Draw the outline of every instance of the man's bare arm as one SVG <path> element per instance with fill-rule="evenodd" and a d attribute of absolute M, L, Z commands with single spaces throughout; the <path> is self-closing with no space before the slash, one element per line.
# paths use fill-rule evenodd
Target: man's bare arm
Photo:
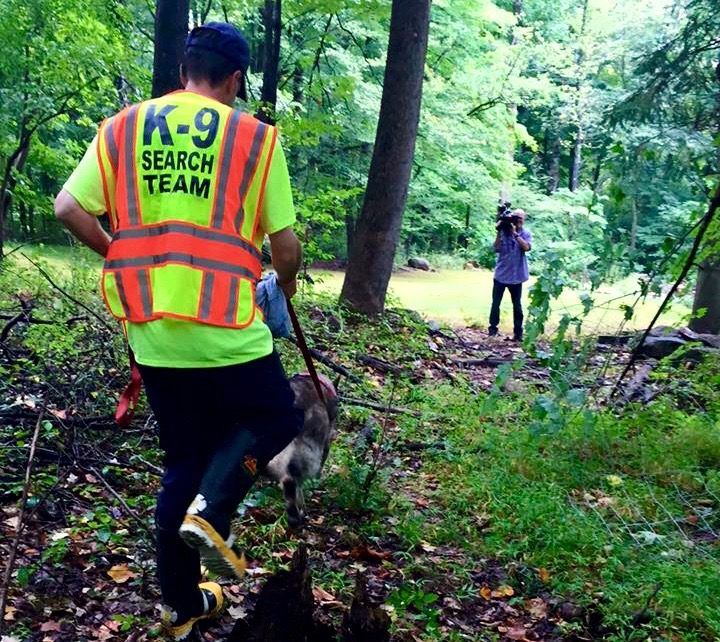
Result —
<path fill-rule="evenodd" d="M 279 284 L 288 298 L 292 297 L 297 290 L 296 278 L 302 262 L 302 250 L 301 245 L 292 228 L 289 227 L 269 235 L 273 266 L 277 274 Z"/>
<path fill-rule="evenodd" d="M 106 256 L 111 238 L 103 229 L 97 217 L 84 210 L 70 193 L 62 189 L 55 200 L 54 207 L 56 217 L 80 241 L 102 256 Z"/>

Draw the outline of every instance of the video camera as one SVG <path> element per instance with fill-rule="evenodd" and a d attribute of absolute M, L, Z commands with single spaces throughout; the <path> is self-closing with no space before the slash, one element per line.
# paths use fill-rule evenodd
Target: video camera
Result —
<path fill-rule="evenodd" d="M 505 201 L 501 199 L 498 205 L 496 217 L 496 223 L 498 222 L 501 224 L 496 228 L 509 236 L 513 230 L 512 225 L 518 226 L 517 225 L 520 219 L 518 216 L 513 213 L 512 205 L 510 201 Z"/>

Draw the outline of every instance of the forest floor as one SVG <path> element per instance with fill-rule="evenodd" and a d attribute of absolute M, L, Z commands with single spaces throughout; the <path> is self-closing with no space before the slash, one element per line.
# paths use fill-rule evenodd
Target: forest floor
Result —
<path fill-rule="evenodd" d="M 224 640 L 237 620 L 249 617 L 267 576 L 286 566 L 300 540 L 308 544 L 317 618 L 337 625 L 350 604 L 357 573 L 363 576 L 372 598 L 390 614 L 394 641 L 567 640 L 711 640 L 720 636 L 720 437 L 719 362 L 688 368 L 659 364 L 652 378 L 658 392 L 650 404 L 609 405 L 603 396 L 628 354 L 612 348 L 586 358 L 579 382 L 596 393 L 590 402 L 552 406 L 556 376 L 568 363 L 536 360 L 514 368 L 494 365 L 522 355 L 521 346 L 488 337 L 478 329 L 432 329 L 411 313 L 391 310 L 379 323 L 363 323 L 318 294 L 299 298 L 300 313 L 312 345 L 353 375 L 340 381 L 341 409 L 338 434 L 323 476 L 308 489 L 308 525 L 299 533 L 288 532 L 279 490 L 265 482 L 249 496 L 238 518 L 239 545 L 247 552 L 251 567 L 244 581 L 223 583 L 230 610 L 206 634 L 208 640 Z M 64 295 L 33 269 L 12 263 L 0 269 L 0 314 L 20 318 L 0 339 L 0 557 L 5 565 L 15 541 L 19 544 L 3 620 L 3 642 L 82 642 L 98 640 L 141 642 L 158 636 L 152 536 L 153 504 L 161 470 L 152 417 L 143 406 L 130 429 L 119 430 L 111 419 L 118 392 L 126 382 L 122 340 L 101 308 L 94 269 L 47 270 Z M 29 447 L 37 426 L 38 438 L 25 514 L 19 514 Z M 304 369 L 294 345 L 278 343 L 288 373 Z"/>

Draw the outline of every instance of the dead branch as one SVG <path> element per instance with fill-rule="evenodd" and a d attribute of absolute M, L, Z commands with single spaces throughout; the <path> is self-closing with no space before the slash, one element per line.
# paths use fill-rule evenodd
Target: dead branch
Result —
<path fill-rule="evenodd" d="M 319 362 L 331 369 L 336 373 L 348 378 L 349 381 L 357 382 L 361 381 L 360 377 L 352 373 L 347 369 L 334 361 L 315 348 L 309 348 L 311 355 Z M 298 345 L 296 337 L 292 336 L 287 336 L 287 340 L 297 346 Z"/>
<path fill-rule="evenodd" d="M 37 263 L 28 257 L 25 253 L 21 253 L 22 256 L 32 264 L 49 283 L 54 288 L 74 303 L 95 317 L 101 324 L 105 328 L 112 333 L 116 332 L 99 314 L 70 294 L 65 290 L 56 284 L 44 269 Z"/>
<path fill-rule="evenodd" d="M 9 590 L 9 586 L 12 574 L 20 538 L 23 528 L 23 524 L 30 487 L 30 482 L 34 458 L 42 420 L 45 412 L 41 412 L 37 420 L 31 442 L 27 465 L 26 468 L 20 507 L 16 529 L 16 534 L 11 545 L 1 589 L 0 600 L 0 614 L 4 614 Z M 2 634 L 5 620 L 0 616 L 0 634 Z"/>
<path fill-rule="evenodd" d="M 367 408 L 383 412 L 388 412 L 391 414 L 409 414 L 417 417 L 421 417 L 421 413 L 406 408 L 389 406 L 378 403 L 370 402 L 346 397 L 341 395 L 337 398 L 340 402 L 348 405 Z"/>

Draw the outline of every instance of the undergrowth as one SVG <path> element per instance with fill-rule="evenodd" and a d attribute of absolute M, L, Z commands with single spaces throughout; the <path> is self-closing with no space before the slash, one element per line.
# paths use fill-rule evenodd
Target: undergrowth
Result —
<path fill-rule="evenodd" d="M 392 413 L 343 403 L 339 431 L 323 479 L 309 489 L 314 582 L 346 605 L 352 597 L 356 563 L 323 548 L 331 540 L 333 550 L 379 550 L 372 563 L 383 578 L 383 594 L 398 640 L 499 639 L 500 633 L 463 633 L 447 624 L 453 601 L 475 608 L 501 599 L 520 609 L 530 599 L 572 601 L 584 616 L 555 618 L 562 639 L 585 639 L 588 631 L 608 640 L 708 640 L 720 637 L 720 543 L 720 440 L 719 411 L 720 360 L 710 359 L 692 369 L 663 364 L 653 375 L 667 390 L 648 405 L 588 405 L 561 376 L 549 392 L 527 384 L 521 392 L 507 392 L 506 382 L 521 375 L 511 367 L 502 371 L 493 392 L 479 391 L 460 373 L 440 378 L 427 364 L 439 358 L 429 347 L 427 326 L 414 313 L 395 309 L 373 323 L 352 315 L 329 298 L 306 291 L 298 299 L 302 322 L 314 346 L 350 370 L 357 380 L 341 379 L 340 393 L 346 398 L 402 409 Z M 153 595 L 151 543 L 137 528 L 117 528 L 120 506 L 103 488 L 92 469 L 125 495 L 129 507 L 150 524 L 160 456 L 144 407 L 131 431 L 68 428 L 71 416 L 109 417 L 126 376 L 122 338 L 56 290 L 32 268 L 6 261 L 0 271 L 0 312 L 9 315 L 29 303 L 34 319 L 48 323 L 18 323 L 2 346 L 0 405 L 3 468 L 0 478 L 0 501 L 5 509 L 17 504 L 35 411 L 46 408 L 40 443 L 49 453 L 39 459 L 31 486 L 32 506 L 46 502 L 65 515 L 47 517 L 64 534 L 19 562 L 14 589 L 32 590 L 43 605 L 43 568 L 59 574 L 80 563 L 73 545 L 82 539 L 87 562 L 108 568 L 121 552 L 145 547 L 130 566 L 137 574 L 127 588 Z M 280 492 L 266 484 L 250 495 L 241 516 L 241 543 L 267 572 L 283 567 L 298 541 L 285 528 Z M 63 275 L 48 268 L 61 286 L 111 324 L 96 294 L 94 272 L 79 267 Z M 574 362 L 579 350 L 563 336 L 546 357 L 552 372 L 575 372 L 574 382 L 588 379 L 587 364 Z M 305 369 L 296 348 L 286 342 L 277 343 L 288 373 Z M 81 505 L 52 494 L 70 475 Z M 151 626 L 153 612 L 127 612 L 117 615 L 136 626 Z M 36 639 L 27 622 L 10 623 L 9 632 L 24 641 Z M 502 567 L 502 583 L 486 580 L 495 563 Z M 387 364 L 387 368 L 362 365 L 368 355 Z M 537 408 L 540 393 L 556 402 L 543 408 Z"/>

